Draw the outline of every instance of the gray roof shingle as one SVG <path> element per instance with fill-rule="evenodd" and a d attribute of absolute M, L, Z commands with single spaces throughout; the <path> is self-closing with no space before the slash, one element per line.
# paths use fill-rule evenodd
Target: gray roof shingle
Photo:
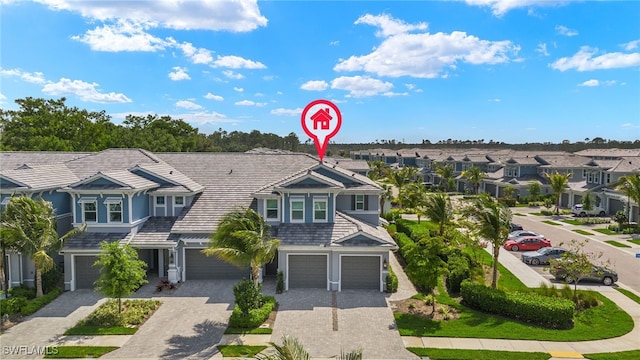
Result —
<path fill-rule="evenodd" d="M 1 170 L 0 175 L 19 185 L 26 185 L 27 189 L 36 191 L 39 190 L 59 188 L 73 182 L 78 181 L 78 177 L 73 174 L 67 167 L 62 164 L 53 164 L 51 165 L 33 165 L 16 170 Z"/>
<path fill-rule="evenodd" d="M 100 244 L 102 241 L 113 242 L 115 241 L 126 242 L 131 233 L 109 233 L 89 232 L 85 232 L 69 238 L 64 242 L 62 252 L 77 250 L 93 250 L 100 251 Z"/>

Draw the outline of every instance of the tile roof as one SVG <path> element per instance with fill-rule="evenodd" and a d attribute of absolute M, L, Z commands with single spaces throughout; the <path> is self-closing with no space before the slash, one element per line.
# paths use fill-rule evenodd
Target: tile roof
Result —
<path fill-rule="evenodd" d="M 96 174 L 86 178 L 78 182 L 69 185 L 66 189 L 72 189 L 76 190 L 81 189 L 119 189 L 123 190 L 150 189 L 158 187 L 158 184 L 154 182 L 132 173 L 127 170 L 112 170 L 108 171 L 100 171 Z M 91 184 L 92 181 L 103 178 L 113 182 L 113 185 L 97 185 Z"/>
<path fill-rule="evenodd" d="M 16 170 L 0 170 L 0 176 L 4 177 L 13 182 L 15 182 L 19 185 L 26 185 L 27 189 L 36 191 L 40 190 L 58 188 L 79 180 L 77 176 L 72 173 L 69 169 L 62 164 L 48 165 L 33 165 Z"/>
<path fill-rule="evenodd" d="M 188 191 L 195 192 L 201 191 L 204 187 L 200 184 L 185 175 L 171 166 L 165 163 L 156 163 L 154 164 L 141 164 L 129 170 L 141 169 L 158 177 L 165 179 L 174 184 L 182 186 L 188 190 Z"/>
<path fill-rule="evenodd" d="M 62 252 L 77 250 L 93 250 L 100 251 L 100 244 L 102 241 L 113 242 L 115 241 L 126 242 L 131 234 L 129 233 L 109 233 L 89 232 L 85 232 L 69 238 L 64 242 Z"/>
<path fill-rule="evenodd" d="M 371 225 L 340 212 L 336 212 L 335 223 L 327 223 L 281 224 L 274 228 L 275 232 L 275 237 L 281 240 L 281 245 L 285 246 L 290 245 L 301 245 L 325 247 L 334 246 L 339 246 L 340 240 L 345 240 L 359 234 L 369 237 L 377 241 L 377 245 L 384 246 L 395 247 L 396 244 L 384 228 Z"/>
<path fill-rule="evenodd" d="M 608 149 L 587 149 L 575 152 L 576 155 L 591 157 L 640 157 L 640 149 L 627 149 L 612 148 Z"/>
<path fill-rule="evenodd" d="M 352 171 L 368 171 L 370 168 L 366 160 L 353 160 L 349 158 L 330 158 L 324 157 L 324 163 L 329 166 L 336 165 L 340 166 L 342 168 Z"/>
<path fill-rule="evenodd" d="M 80 152 L 60 152 L 38 151 L 27 151 L 21 152 L 7 151 L 3 151 L 0 156 L 0 169 L 15 169 L 24 164 L 32 165 L 62 163 L 74 159 L 83 157 L 94 153 Z"/>
<path fill-rule="evenodd" d="M 640 157 L 624 157 L 612 168 L 608 171 L 614 172 L 627 173 L 640 172 Z"/>
<path fill-rule="evenodd" d="M 129 244 L 138 247 L 150 246 L 159 247 L 175 247 L 180 237 L 176 234 L 171 234 L 170 231 L 176 219 L 172 217 L 150 217 L 144 224 L 142 228 L 130 239 Z"/>
<path fill-rule="evenodd" d="M 548 168 L 578 168 L 586 166 L 593 159 L 586 157 L 577 155 L 569 154 L 562 155 L 540 155 L 537 157 L 543 161 L 541 167 Z"/>
<path fill-rule="evenodd" d="M 125 170 L 140 164 L 155 164 L 161 161 L 156 156 L 144 150 L 138 149 L 110 149 L 65 162 L 66 166 L 81 179 L 94 175 L 100 171 L 105 172 L 112 170 Z"/>

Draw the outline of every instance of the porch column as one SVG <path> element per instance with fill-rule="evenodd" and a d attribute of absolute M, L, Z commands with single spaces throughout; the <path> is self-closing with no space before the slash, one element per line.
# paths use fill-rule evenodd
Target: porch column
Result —
<path fill-rule="evenodd" d="M 161 278 L 165 277 L 164 276 L 164 253 L 165 249 L 158 249 L 158 276 Z"/>

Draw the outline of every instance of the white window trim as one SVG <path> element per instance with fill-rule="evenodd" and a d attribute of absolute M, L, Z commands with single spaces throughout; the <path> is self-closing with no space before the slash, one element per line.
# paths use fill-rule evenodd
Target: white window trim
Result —
<path fill-rule="evenodd" d="M 329 215 L 328 217 L 329 210 L 328 207 L 328 198 L 326 197 L 314 197 L 313 200 L 313 222 L 316 223 L 324 223 L 328 222 Z M 325 205 L 325 218 L 323 219 L 316 219 L 316 213 L 315 204 L 317 203 L 324 203 Z"/>
<path fill-rule="evenodd" d="M 366 195 L 362 194 L 356 194 L 354 200 L 354 211 L 365 211 L 366 207 L 365 205 L 366 201 Z M 358 197 L 361 196 L 362 198 L 361 205 L 362 203 L 362 207 L 360 210 L 358 207 L 358 202 L 359 204 Z"/>
<path fill-rule="evenodd" d="M 154 207 L 166 207 L 167 196 L 162 195 L 160 196 L 154 196 Z M 157 199 L 159 198 L 164 198 L 164 203 L 162 204 L 158 204 Z"/>
<path fill-rule="evenodd" d="M 106 205 L 107 213 L 107 223 L 114 223 L 119 224 L 124 222 L 123 202 L 121 198 L 106 198 L 103 203 Z M 109 206 L 113 204 L 119 204 L 120 206 L 120 216 L 121 220 L 119 221 L 112 221 L 111 218 L 111 214 L 112 212 Z"/>
<path fill-rule="evenodd" d="M 290 215 L 289 219 L 290 223 L 304 223 L 305 221 L 305 205 L 306 207 L 305 199 L 302 197 L 291 197 L 289 201 L 289 205 Z M 293 203 L 296 202 L 302 202 L 302 219 L 293 219 Z"/>
<path fill-rule="evenodd" d="M 99 215 L 97 203 L 97 198 L 82 198 L 77 201 L 81 204 L 82 219 L 82 223 L 98 223 L 99 217 Z M 87 204 L 88 203 L 93 203 L 95 206 L 96 220 L 94 221 L 89 221 L 91 222 L 86 221 L 86 217 L 85 204 Z"/>
<path fill-rule="evenodd" d="M 280 212 L 281 214 L 280 207 L 280 200 L 279 202 L 277 198 L 274 198 L 270 199 L 265 199 L 264 204 L 265 209 L 264 212 L 264 216 L 265 220 L 270 221 L 279 221 L 280 219 Z M 276 217 L 274 218 L 269 218 L 268 215 L 268 211 L 271 210 L 275 210 L 272 208 L 270 209 L 268 206 L 268 201 L 271 201 L 275 201 L 276 205 L 275 209 L 276 211 Z"/>
<path fill-rule="evenodd" d="M 175 196 L 174 195 L 173 200 L 174 207 L 184 207 L 185 205 L 185 197 L 183 196 Z M 177 201 L 178 198 L 181 198 L 183 202 L 181 203 L 183 204 L 178 204 Z"/>

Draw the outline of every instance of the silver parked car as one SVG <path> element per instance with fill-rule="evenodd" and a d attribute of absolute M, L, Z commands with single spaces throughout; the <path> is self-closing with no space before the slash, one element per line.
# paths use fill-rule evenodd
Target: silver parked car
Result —
<path fill-rule="evenodd" d="M 543 247 L 536 251 L 525 252 L 521 256 L 522 262 L 533 265 L 549 264 L 551 259 L 558 259 L 562 257 L 568 250 L 558 247 Z"/>

